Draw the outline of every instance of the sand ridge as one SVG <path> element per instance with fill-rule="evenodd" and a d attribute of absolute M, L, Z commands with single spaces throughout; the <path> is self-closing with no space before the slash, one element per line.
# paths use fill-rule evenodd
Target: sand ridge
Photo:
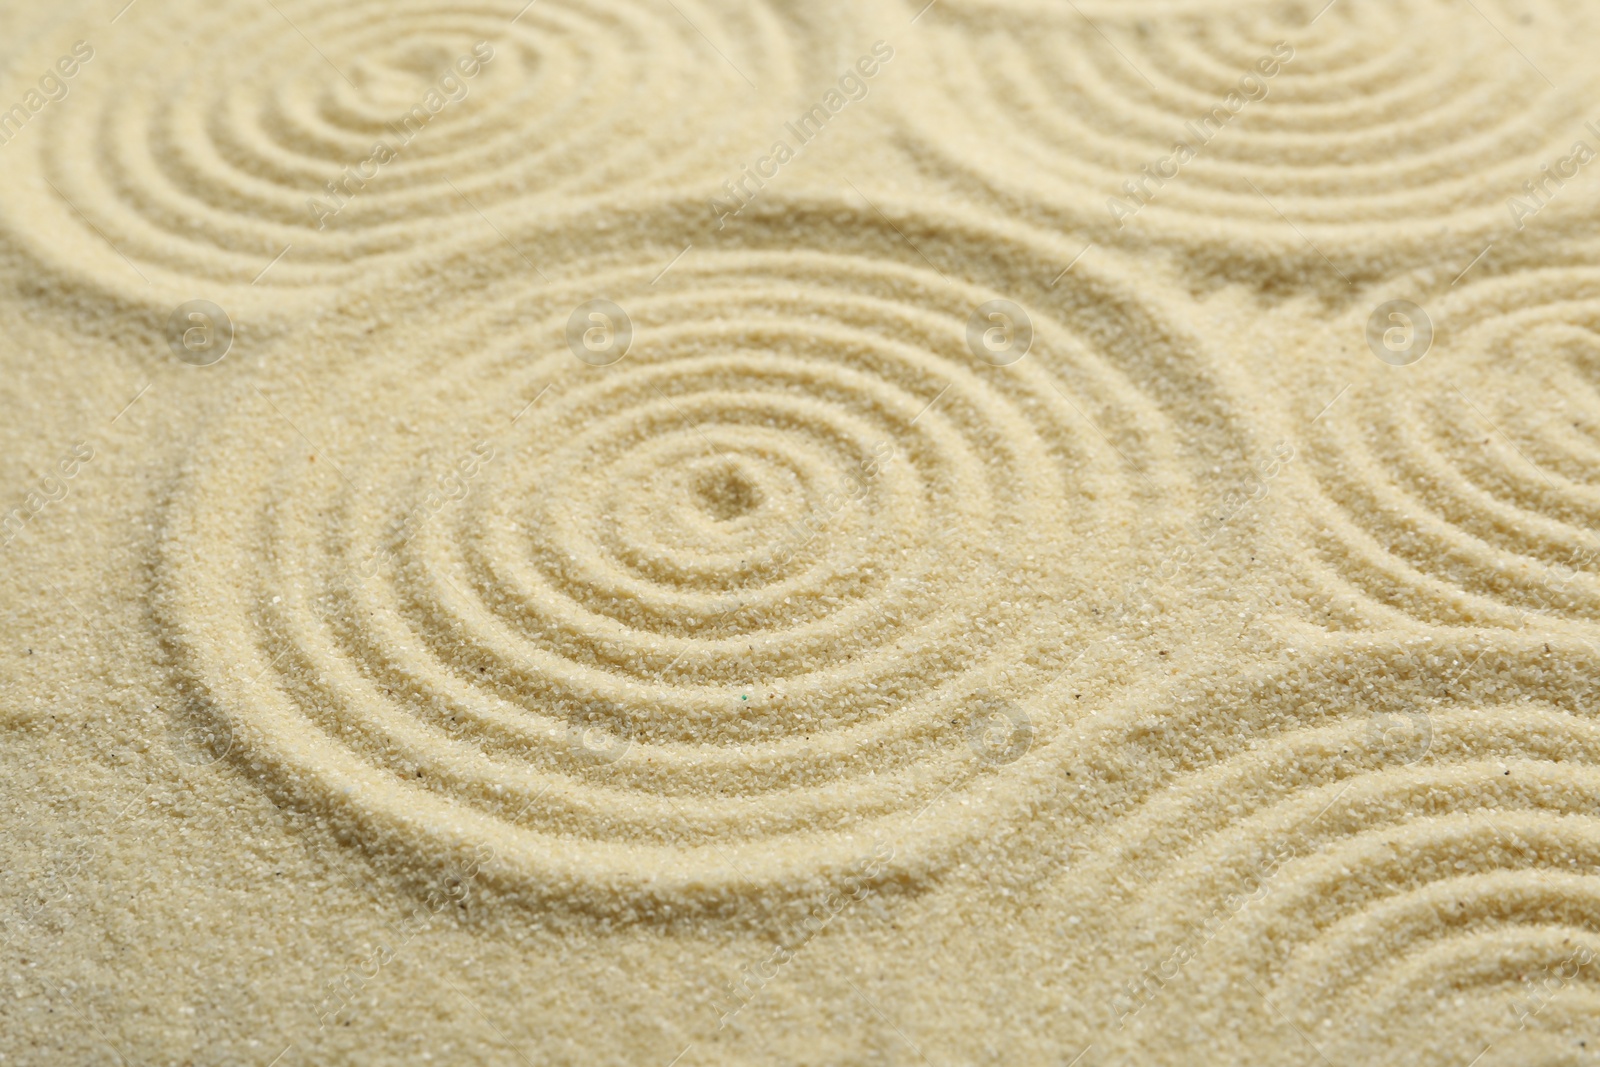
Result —
<path fill-rule="evenodd" d="M 1372 280 L 1419 264 L 1466 263 L 1491 240 L 1503 240 L 1536 215 L 1525 183 L 1539 182 L 1585 138 L 1594 146 L 1594 71 L 1583 55 L 1593 14 L 1581 5 L 1514 2 L 1466 11 L 1438 1 L 1109 5 L 1088 19 L 1068 6 L 957 3 L 931 36 L 947 105 L 905 109 L 906 145 L 931 172 L 951 175 L 964 189 L 985 188 L 1010 210 L 1082 233 L 1099 243 L 1178 247 L 1205 269 L 1260 276 L 1296 263 L 1324 284 Z M 1569 204 L 1565 219 L 1592 235 L 1592 211 Z M 989 166 L 984 141 L 1004 144 L 1010 164 Z M 1572 194 L 1593 207 L 1592 191 Z M 1513 197 L 1529 206 L 1513 213 Z"/>
<path fill-rule="evenodd" d="M 1597 422 L 1593 11 L 1561 0 L 1279 2 L 956 0 L 805 6 L 780 0 L 636 0 L 239 6 L 145 0 L 15 13 L 0 94 L 28 112 L 0 152 L 0 281 L 7 504 L 0 815 L 0 1053 L 10 1062 L 1050 1063 L 1582 1064 L 1600 1059 L 1596 929 Z M 802 151 L 780 160 L 772 139 L 821 107 Z M 55 63 L 81 40 L 94 54 L 70 77 Z M 66 91 L 27 103 L 50 69 Z"/>
<path fill-rule="evenodd" d="M 1090 575 L 1156 569 L 1197 486 L 1179 475 L 1170 419 L 1127 375 L 1143 375 L 1183 412 L 1216 387 L 1151 373 L 1183 359 L 1179 328 L 1153 320 L 1129 281 L 1087 268 L 1054 291 L 1060 322 L 1036 281 L 1027 364 L 995 366 L 968 347 L 970 311 L 1001 291 L 934 271 L 872 211 L 822 201 L 794 229 L 795 203 L 746 221 L 736 248 L 706 250 L 654 283 L 655 265 L 573 270 L 557 293 L 519 302 L 509 323 L 446 322 L 413 366 L 368 358 L 306 391 L 332 399 L 325 413 L 252 386 L 237 398 L 216 442 L 201 441 L 165 527 L 160 597 L 200 714 L 222 717 L 237 757 L 268 762 L 318 810 L 354 799 L 363 834 L 392 833 L 422 854 L 494 841 L 507 886 L 586 910 L 740 906 L 759 885 L 792 896 L 887 838 L 904 864 L 985 828 L 963 797 L 1013 758 L 1010 739 L 974 740 L 975 724 L 1000 714 L 1025 750 L 1043 746 L 1082 705 L 1088 651 L 1109 633 Z M 574 361 L 560 328 L 583 293 L 604 291 L 631 309 L 631 348 L 611 367 Z M 1049 268 L 1053 249 L 1026 263 L 1021 235 L 989 270 L 1008 293 Z M 937 219 L 970 273 L 988 232 Z M 655 240 L 700 220 L 693 200 L 674 212 L 640 212 Z M 1083 496 L 1072 516 L 1044 521 L 1036 510 L 1072 486 Z M 365 422 L 340 429 L 352 407 L 386 411 L 391 444 Z M 488 350 L 448 342 L 452 336 L 501 338 Z M 1086 342 L 1096 331 L 1116 340 L 1105 353 Z"/>
<path fill-rule="evenodd" d="M 182 16 L 184 34 L 172 35 L 168 20 L 126 18 L 101 30 L 117 43 L 92 81 L 80 78 L 53 134 L 19 138 L 0 159 L 17 192 L 6 201 L 10 235 L 74 280 L 125 292 L 203 284 L 214 299 L 270 286 L 277 309 L 294 294 L 314 303 L 326 288 L 433 252 L 469 231 L 492 240 L 504 204 L 527 210 L 649 186 L 660 189 L 750 145 L 756 115 L 781 115 L 776 105 L 791 103 L 804 55 L 794 47 L 810 20 L 766 5 L 623 3 L 529 5 L 520 13 L 503 5 L 265 5 L 261 11 L 199 5 Z M 97 268 L 107 244 L 116 249 L 116 271 Z M 756 93 L 744 70 L 759 72 L 763 91 Z"/>

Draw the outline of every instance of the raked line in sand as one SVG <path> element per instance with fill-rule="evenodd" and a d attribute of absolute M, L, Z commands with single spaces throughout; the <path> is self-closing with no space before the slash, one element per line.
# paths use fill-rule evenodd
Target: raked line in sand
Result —
<path fill-rule="evenodd" d="M 68 308 L 249 291 L 349 308 L 242 340 L 151 511 L 149 620 L 171 658 L 170 724 L 180 752 L 333 829 L 347 856 L 408 884 L 473 865 L 473 906 L 517 927 L 564 919 L 642 935 L 748 938 L 760 960 L 786 919 L 863 882 L 889 903 L 855 932 L 870 939 L 928 902 L 1014 891 L 1032 931 L 960 962 L 1007 969 L 1023 1025 L 945 1033 L 936 1053 L 1034 1039 L 1083 1063 L 1311 1060 L 1521 1063 L 1576 1057 L 1596 1015 L 1595 650 L 1600 401 L 1592 206 L 1575 143 L 1595 136 L 1594 13 L 1552 0 L 1103 3 L 947 0 L 922 11 L 853 124 L 892 136 L 835 198 L 798 165 L 718 232 L 708 198 L 871 37 L 821 46 L 785 4 L 550 3 L 194 9 L 181 34 L 136 7 L 55 100 L 0 148 L 6 252 Z M 1218 322 L 1304 287 L 1344 292 L 1281 358 L 1320 384 L 1352 347 L 1361 359 L 1337 406 L 1288 373 L 1273 385 Z M 1422 299 L 1436 333 L 1420 363 L 1366 361 L 1367 292 Z M 963 977 L 916 959 L 910 989 L 960 990 Z M 1178 255 L 1137 273 L 1095 245 Z M 62 51 L 52 39 L 15 61 L 31 79 Z M 918 177 L 944 183 L 945 203 L 897 195 Z M 1288 443 L 1270 424 L 1310 405 Z M 818 1007 L 774 984 L 767 1002 Z M 1190 298 L 1244 277 L 1263 287 Z M 911 963 L 862 951 L 883 972 Z"/>
<path fill-rule="evenodd" d="M 1005 814 L 1009 763 L 1039 756 L 1105 684 L 1095 646 L 1131 624 L 1118 597 L 1159 570 L 1199 517 L 1199 473 L 1172 433 L 1175 418 L 1235 451 L 1190 341 L 1125 279 L 1084 267 L 1052 288 L 1060 253 L 950 217 L 883 216 L 846 203 L 788 204 L 749 218 L 728 248 L 699 250 L 664 275 L 628 238 L 643 231 L 666 249 L 699 224 L 698 203 L 671 212 L 608 213 L 617 236 L 600 261 L 564 265 L 561 285 L 493 309 L 505 285 L 444 306 L 423 332 L 410 326 L 295 388 L 243 387 L 201 437 L 165 520 L 157 601 L 178 653 L 193 715 L 215 719 L 224 749 L 278 794 L 348 824 L 375 855 L 396 842 L 417 858 L 447 860 L 483 843 L 499 854 L 483 876 L 511 892 L 586 911 L 666 917 L 699 907 L 733 908 L 812 890 L 886 840 L 899 847 L 892 875 L 926 871 Z M 1031 309 L 1031 347 L 998 357 L 968 338 L 977 307 L 1013 297 Z M 590 219 L 521 238 L 601 255 Z M 614 303 L 606 321 L 572 313 L 598 295 Z"/>
<path fill-rule="evenodd" d="M 1600 157 L 1600 74 L 1591 60 L 1596 16 L 1588 5 L 1556 2 L 1385 0 L 1083 5 L 983 0 L 951 0 L 926 28 L 930 51 L 921 92 L 902 108 L 903 143 L 929 173 L 948 177 L 966 195 L 981 191 L 1014 212 L 1081 233 L 1098 243 L 1176 250 L 1199 273 L 1284 278 L 1335 289 L 1417 266 L 1464 265 L 1492 240 L 1504 241 L 1535 225 L 1545 234 L 1576 226 L 1592 235 L 1594 196 L 1584 168 Z"/>

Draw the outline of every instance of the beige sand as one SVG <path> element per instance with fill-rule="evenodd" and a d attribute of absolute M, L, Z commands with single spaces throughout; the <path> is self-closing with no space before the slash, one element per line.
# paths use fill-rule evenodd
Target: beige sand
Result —
<path fill-rule="evenodd" d="M 1576 0 L 1181 2 L 629 0 L 321 5 L 140 1 L 0 9 L 0 267 L 5 587 L 0 815 L 0 1062 L 672 1064 L 1579 1064 L 1600 1062 L 1600 735 L 1592 721 L 1600 669 L 1600 293 L 1596 13 Z"/>

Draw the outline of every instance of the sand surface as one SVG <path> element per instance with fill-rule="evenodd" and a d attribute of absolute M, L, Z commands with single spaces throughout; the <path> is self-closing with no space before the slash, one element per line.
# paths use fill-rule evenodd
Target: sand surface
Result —
<path fill-rule="evenodd" d="M 74 0 L 0 10 L 0 1064 L 1011 1065 L 1356 1064 L 1533 1067 L 1600 1063 L 1600 181 L 1600 8 L 1578 0 L 829 0 L 399 0 L 351 3 Z"/>

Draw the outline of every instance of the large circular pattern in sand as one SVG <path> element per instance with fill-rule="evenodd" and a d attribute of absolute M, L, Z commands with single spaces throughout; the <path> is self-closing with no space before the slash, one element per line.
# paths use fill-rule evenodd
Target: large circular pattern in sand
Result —
<path fill-rule="evenodd" d="M 1600 617 L 1600 287 L 1600 276 L 1587 269 L 1561 268 L 1470 285 L 1433 305 L 1430 313 L 1440 334 L 1431 351 L 1413 367 L 1387 367 L 1373 359 L 1336 408 L 1315 423 L 1305 451 L 1321 488 L 1304 513 L 1311 598 L 1335 626 L 1400 626 L 1413 621 L 1446 626 L 1540 627 L 1595 637 Z M 1350 333 L 1361 328 L 1351 315 L 1343 327 Z"/>
<path fill-rule="evenodd" d="M 1216 404 L 1191 343 L 1118 278 L 1084 271 L 1048 288 L 1055 250 L 954 218 L 901 217 L 832 204 L 780 207 L 741 226 L 739 243 L 697 250 L 660 275 L 671 245 L 643 265 L 630 232 L 695 232 L 700 209 L 608 219 L 627 258 L 574 264 L 557 290 L 516 298 L 513 314 L 465 314 L 448 302 L 420 340 L 411 328 L 370 338 L 347 367 L 242 395 L 231 414 L 203 435 L 167 519 L 160 596 L 200 712 L 227 722 L 236 758 L 273 789 L 359 829 L 364 848 L 425 857 L 485 843 L 496 849 L 507 888 L 578 908 L 660 916 L 806 889 L 889 846 L 902 876 L 925 870 L 1005 816 L 1009 764 L 1029 756 L 1106 691 L 1079 660 L 1126 621 L 1114 611 L 1124 586 L 1154 567 L 1199 498 L 1191 468 L 1168 420 Z M 967 347 L 972 309 L 1003 295 L 1030 309 L 1034 344 L 1023 361 L 997 368 Z M 599 368 L 568 351 L 568 315 L 601 293 L 627 311 L 634 336 L 625 359 Z M 597 232 L 590 220 L 530 240 L 552 242 Z M 474 292 L 470 306 L 494 306 L 499 289 Z"/>
<path fill-rule="evenodd" d="M 312 299 L 391 264 L 425 261 L 456 241 L 496 243 L 514 215 L 645 186 L 662 191 L 701 171 L 718 173 L 773 128 L 797 81 L 795 41 L 803 26 L 765 4 L 727 4 L 712 0 L 493 0 L 456 6 L 426 0 L 328 5 L 285 0 L 277 3 L 128 9 L 71 83 L 68 98 L 38 117 L 0 157 L 8 193 L 0 209 L 7 227 L 52 268 L 134 297 L 198 290 L 225 304 L 255 300 L 263 286 L 273 291 L 274 308 L 296 293 Z M 56 54 L 44 49 L 15 63 L 19 71 L 48 68 Z M 522 249 L 531 278 L 539 267 L 537 249 Z"/>
<path fill-rule="evenodd" d="M 121 357 L 161 378 L 105 442 L 102 480 L 19 487 L 26 587 L 88 585 L 118 560 L 94 544 L 159 518 L 150 586 L 172 686 L 152 685 L 187 767 L 148 739 L 135 714 L 152 647 L 131 635 L 26 650 L 16 750 L 64 782 L 133 783 L 97 872 L 88 872 L 89 922 L 37 926 L 57 966 L 85 972 L 17 1001 L 59 1050 L 62 1001 L 149 1058 L 182 1059 L 170 1018 L 239 1000 L 178 981 L 81 1001 L 114 966 L 94 912 L 115 918 L 120 869 L 184 867 L 185 850 L 207 848 L 209 871 L 175 879 L 171 906 L 121 951 L 215 981 L 218 946 L 245 948 L 274 1013 L 306 988 L 280 996 L 257 939 L 211 920 L 281 844 L 269 804 L 260 822 L 233 813 L 241 787 L 324 824 L 380 871 L 357 891 L 475 872 L 471 908 L 490 921 L 412 950 L 485 959 L 459 1016 L 509 1045 L 588 1061 L 646 1061 L 722 976 L 793 957 L 791 916 L 853 883 L 891 898 L 861 907 L 768 993 L 764 1036 L 754 1011 L 678 1059 L 805 1062 L 1587 1063 L 1600 1046 L 1595 623 L 1600 615 L 1600 275 L 1592 251 L 1594 171 L 1547 189 L 1525 232 L 1507 208 L 1585 140 L 1600 144 L 1593 5 L 1574 0 L 940 0 L 862 4 L 860 22 L 797 41 L 827 4 L 662 0 L 78 8 L 100 51 L 60 100 L 0 148 L 11 392 L 47 413 L 79 366 L 98 376 Z M 886 77 L 715 232 L 704 194 L 823 96 L 862 27 L 920 11 Z M 128 338 L 158 338 L 174 304 L 215 297 L 239 320 L 240 345 L 221 363 L 162 347 L 158 368 Z M 302 970 L 343 955 L 349 901 L 296 885 L 284 899 L 327 953 L 262 949 Z M 1416 361 L 1365 351 L 1369 309 L 1413 296 L 1433 319 L 1432 347 Z M 549 974 L 529 929 L 561 910 L 595 965 Z M 426 128 L 343 193 L 325 189 L 434 92 Z M 361 1026 L 341 1036 L 377 1059 L 389 1035 L 466 1048 L 447 1009 L 414 1027 Z M 1027 354 L 975 352 L 994 308 L 1025 308 Z M 108 748 L 62 749 L 59 710 L 105 714 Z M 1225 127 L 1163 184 L 1143 176 L 1226 106 Z M 6 104 L 62 50 L 4 47 Z M 438 992 L 427 966 L 388 970 L 388 1003 L 408 1010 Z M 123 446 L 193 444 L 169 481 Z M 882 189 L 932 182 L 946 206 L 894 204 Z M 1227 96 L 1270 55 L 1263 99 Z M 856 184 L 877 206 L 821 197 Z"/>
<path fill-rule="evenodd" d="M 1552 0 L 1455 3 L 1444 0 L 1354 0 L 1223 4 L 1052 4 L 1007 2 L 945 3 L 918 21 L 932 48 L 925 92 L 906 98 L 903 141 L 929 171 L 949 176 L 964 190 L 986 189 L 1014 212 L 1081 231 L 1098 242 L 1179 247 L 1203 270 L 1252 273 L 1283 266 L 1335 287 L 1408 265 L 1466 263 L 1494 238 L 1528 240 L 1515 223 L 1537 227 L 1595 204 L 1582 167 L 1546 188 L 1552 207 L 1518 221 L 1507 206 L 1528 182 L 1542 182 L 1582 138 L 1600 152 L 1600 136 L 1589 130 L 1598 83 L 1588 44 L 1596 34 L 1592 9 Z"/>

